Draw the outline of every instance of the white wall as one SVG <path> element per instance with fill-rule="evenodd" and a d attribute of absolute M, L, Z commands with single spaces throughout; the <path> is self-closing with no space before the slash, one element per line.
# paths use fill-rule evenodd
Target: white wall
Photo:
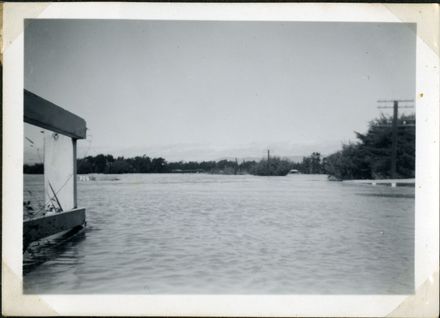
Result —
<path fill-rule="evenodd" d="M 45 193 L 45 202 L 49 202 L 54 197 L 50 185 L 51 185 L 54 190 L 63 210 L 66 211 L 74 208 L 74 154 L 73 143 L 71 138 L 50 131 L 46 131 L 44 141 L 44 167 L 45 171 L 44 175 Z"/>

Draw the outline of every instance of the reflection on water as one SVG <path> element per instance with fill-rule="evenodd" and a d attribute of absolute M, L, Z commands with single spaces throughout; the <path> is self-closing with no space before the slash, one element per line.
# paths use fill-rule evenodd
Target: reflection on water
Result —
<path fill-rule="evenodd" d="M 119 181 L 94 181 L 78 183 L 80 205 L 87 208 L 87 230 L 73 239 L 56 247 L 42 248 L 36 255 L 36 259 L 46 252 L 45 262 L 37 266 L 33 265 L 24 277 L 24 293 L 79 294 L 93 293 L 158 294 L 182 293 L 311 294 L 413 294 L 414 263 L 414 188 L 402 187 L 376 187 L 327 181 L 325 176 L 297 175 L 282 177 L 228 176 L 197 174 L 171 174 L 163 175 L 149 174 L 145 175 L 121 175 Z M 42 181 L 42 176 L 25 176 L 25 187 Z M 32 263 L 35 259 L 29 254 L 24 261 Z"/>
<path fill-rule="evenodd" d="M 79 227 L 68 231 L 31 243 L 23 255 L 23 274 L 25 275 L 34 269 L 39 265 L 52 259 L 54 259 L 60 256 L 64 253 L 72 246 L 81 241 L 85 238 L 85 228 Z"/>
<path fill-rule="evenodd" d="M 380 197 L 399 198 L 404 198 L 413 199 L 415 198 L 415 194 L 413 193 L 408 194 L 396 193 L 355 193 L 358 195 L 365 196 Z"/>

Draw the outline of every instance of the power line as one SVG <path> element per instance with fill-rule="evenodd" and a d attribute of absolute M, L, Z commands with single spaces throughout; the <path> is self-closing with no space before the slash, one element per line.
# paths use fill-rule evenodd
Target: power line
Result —
<path fill-rule="evenodd" d="M 378 103 L 386 103 L 391 102 L 393 103 L 397 101 L 398 102 L 414 102 L 414 99 L 394 99 L 390 100 L 377 100 Z"/>
<path fill-rule="evenodd" d="M 381 109 L 390 109 L 394 107 L 392 106 L 379 106 L 376 108 Z M 414 108 L 414 106 L 407 105 L 405 106 L 399 106 L 399 108 Z"/>

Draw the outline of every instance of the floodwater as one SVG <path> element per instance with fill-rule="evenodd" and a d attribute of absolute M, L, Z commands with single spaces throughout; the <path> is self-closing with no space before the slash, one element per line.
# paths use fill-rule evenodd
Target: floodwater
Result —
<path fill-rule="evenodd" d="M 358 185 L 327 181 L 326 176 L 316 175 L 293 175 L 282 177 L 233 176 L 201 174 L 134 174 L 117 176 L 119 181 L 78 181 L 79 205 L 87 208 L 87 228 L 63 244 L 43 243 L 24 255 L 25 274 L 23 287 L 25 293 L 68 294 L 327 294 L 410 294 L 414 292 L 414 187 L 398 187 Z M 43 176 L 25 176 L 25 190 L 42 186 Z"/>

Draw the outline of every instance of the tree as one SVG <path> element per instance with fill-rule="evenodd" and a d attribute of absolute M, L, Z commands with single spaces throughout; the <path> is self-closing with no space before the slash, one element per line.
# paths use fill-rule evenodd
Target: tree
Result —
<path fill-rule="evenodd" d="M 283 176 L 289 173 L 291 166 L 289 160 L 283 160 L 277 157 L 273 157 L 268 160 L 262 160 L 255 165 L 251 168 L 250 173 L 254 175 L 265 176 Z"/>
<path fill-rule="evenodd" d="M 324 169 L 323 168 L 321 156 L 322 155 L 318 152 L 314 152 L 309 156 L 303 157 L 302 163 L 298 164 L 294 164 L 292 165 L 292 169 L 297 169 L 303 173 L 308 174 L 318 174 L 323 173 Z"/>
<path fill-rule="evenodd" d="M 364 134 L 355 132 L 358 142 L 346 145 L 339 151 L 325 158 L 325 162 L 324 169 L 326 173 L 339 179 L 351 179 L 390 178 L 392 138 L 392 128 L 390 125 L 391 117 L 382 116 L 370 122 L 368 131 Z M 403 115 L 398 119 L 397 158 L 397 172 L 399 177 L 414 177 L 415 171 L 415 115 Z"/>
<path fill-rule="evenodd" d="M 152 161 L 152 172 L 159 173 L 163 173 L 168 171 L 166 164 L 166 162 L 164 158 L 158 157 L 160 158 L 154 158 Z"/>
<path fill-rule="evenodd" d="M 135 172 L 134 171 L 133 167 L 125 160 L 123 159 L 118 159 L 109 164 L 109 173 L 118 174 Z"/>
<path fill-rule="evenodd" d="M 26 174 L 43 174 L 44 172 L 44 165 L 41 163 L 37 163 L 32 165 L 24 164 L 23 169 L 23 173 Z"/>
<path fill-rule="evenodd" d="M 93 168 L 93 164 L 86 158 L 82 158 L 84 159 L 79 159 L 77 162 L 77 173 L 82 174 L 86 174 L 91 173 L 94 171 Z"/>
<path fill-rule="evenodd" d="M 94 159 L 94 163 L 95 169 L 94 169 L 96 173 L 104 173 L 107 165 L 107 157 L 102 154 L 98 154 Z"/>

